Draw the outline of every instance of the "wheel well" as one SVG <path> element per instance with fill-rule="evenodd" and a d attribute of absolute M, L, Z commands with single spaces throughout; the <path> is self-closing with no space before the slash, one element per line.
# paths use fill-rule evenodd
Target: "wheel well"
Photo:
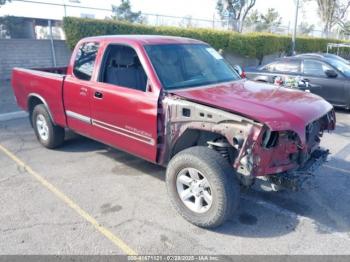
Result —
<path fill-rule="evenodd" d="M 194 146 L 208 146 L 207 142 L 216 140 L 222 138 L 226 140 L 227 139 L 223 136 L 219 134 L 212 132 L 203 130 L 191 129 L 187 129 L 177 140 L 174 145 L 171 152 L 170 158 L 171 158 L 178 153 L 183 150 Z"/>
<path fill-rule="evenodd" d="M 35 96 L 31 96 L 28 101 L 28 107 L 29 117 L 31 125 L 33 125 L 32 120 L 32 114 L 35 107 L 36 106 L 40 104 L 44 104 L 44 102 L 39 98 Z"/>

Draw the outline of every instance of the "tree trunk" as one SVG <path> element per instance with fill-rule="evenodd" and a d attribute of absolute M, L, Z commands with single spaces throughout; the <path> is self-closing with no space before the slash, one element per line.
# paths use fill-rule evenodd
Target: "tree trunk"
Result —
<path fill-rule="evenodd" d="M 243 21 L 238 21 L 238 24 L 237 29 L 239 30 L 236 30 L 240 33 L 242 33 L 243 29 Z"/>
<path fill-rule="evenodd" d="M 237 32 L 241 32 L 239 30 L 239 21 L 238 21 L 234 19 L 232 19 L 232 30 Z"/>

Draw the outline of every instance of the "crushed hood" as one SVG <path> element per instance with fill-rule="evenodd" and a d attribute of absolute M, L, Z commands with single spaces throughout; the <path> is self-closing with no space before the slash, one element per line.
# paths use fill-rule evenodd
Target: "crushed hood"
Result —
<path fill-rule="evenodd" d="M 299 134 L 302 139 L 305 137 L 305 126 L 309 123 L 321 117 L 331 110 L 332 106 L 321 97 L 305 92 L 246 80 L 238 81 L 210 86 L 169 91 L 174 94 L 182 98 L 210 106 L 241 115 L 265 124 L 275 131 L 284 130 L 293 130 Z"/>

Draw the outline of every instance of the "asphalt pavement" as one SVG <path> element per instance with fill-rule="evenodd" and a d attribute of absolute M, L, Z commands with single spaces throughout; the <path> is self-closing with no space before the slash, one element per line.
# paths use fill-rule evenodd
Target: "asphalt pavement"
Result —
<path fill-rule="evenodd" d="M 165 169 L 97 142 L 70 133 L 66 142 L 60 149 L 52 150 L 45 149 L 37 142 L 27 118 L 21 113 L 12 114 L 18 110 L 9 87 L 9 82 L 0 86 L 0 254 L 187 254 L 330 254 L 350 254 L 350 112 L 337 110 L 337 130 L 333 133 L 324 135 L 322 145 L 330 149 L 332 154 L 330 161 L 318 171 L 314 182 L 315 188 L 301 192 L 270 192 L 255 188 L 242 193 L 239 209 L 229 222 L 214 230 L 201 229 L 190 224 L 180 217 L 171 206 L 167 195 L 164 181 Z"/>

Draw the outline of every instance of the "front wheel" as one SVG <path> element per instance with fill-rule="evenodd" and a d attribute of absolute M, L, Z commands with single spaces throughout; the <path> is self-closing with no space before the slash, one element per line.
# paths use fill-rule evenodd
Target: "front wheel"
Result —
<path fill-rule="evenodd" d="M 38 104 L 34 109 L 32 115 L 32 122 L 36 136 L 39 142 L 44 146 L 51 149 L 55 148 L 59 146 L 63 143 L 65 134 L 64 128 L 54 125 L 48 112 L 43 104 Z"/>
<path fill-rule="evenodd" d="M 232 167 L 229 164 L 220 154 L 212 149 L 197 146 L 187 149 L 177 154 L 170 162 L 167 168 L 166 175 L 166 183 L 169 195 L 173 205 L 179 214 L 192 223 L 198 226 L 206 228 L 213 228 L 219 226 L 232 216 L 236 210 L 238 206 L 240 195 L 240 188 Z"/>

